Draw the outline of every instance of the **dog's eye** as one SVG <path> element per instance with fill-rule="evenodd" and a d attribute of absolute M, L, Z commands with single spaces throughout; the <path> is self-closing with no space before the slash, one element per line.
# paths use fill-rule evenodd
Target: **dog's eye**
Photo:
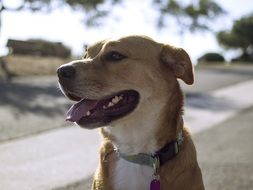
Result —
<path fill-rule="evenodd" d="M 83 54 L 82 59 L 84 59 L 88 58 L 88 45 L 85 44 L 84 47 L 84 56 Z"/>
<path fill-rule="evenodd" d="M 106 56 L 106 60 L 111 61 L 120 61 L 126 58 L 126 56 L 119 53 L 115 51 L 113 51 L 109 52 Z"/>
<path fill-rule="evenodd" d="M 86 59 L 88 55 L 86 51 L 82 57 L 82 59 Z"/>

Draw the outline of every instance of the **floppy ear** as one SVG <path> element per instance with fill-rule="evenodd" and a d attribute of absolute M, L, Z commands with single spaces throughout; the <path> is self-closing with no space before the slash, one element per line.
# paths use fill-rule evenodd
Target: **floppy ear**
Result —
<path fill-rule="evenodd" d="M 194 80 L 193 74 L 193 70 L 192 63 L 189 56 L 186 52 L 186 51 L 181 48 L 177 48 L 169 45 L 164 45 L 160 56 L 162 63 L 169 67 L 172 71 L 177 79 L 178 78 L 179 78 L 189 85 L 193 84 Z"/>

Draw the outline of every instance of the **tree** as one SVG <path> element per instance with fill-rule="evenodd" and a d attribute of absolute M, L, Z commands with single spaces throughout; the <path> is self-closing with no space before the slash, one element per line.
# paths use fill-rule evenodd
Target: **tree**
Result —
<path fill-rule="evenodd" d="M 253 54 L 253 13 L 251 14 L 246 16 L 241 18 L 241 19 L 235 21 L 230 31 L 221 31 L 217 33 L 217 39 L 220 45 L 221 44 L 224 48 L 229 49 L 240 49 L 242 50 L 242 54 L 241 58 L 245 60 L 243 61 L 248 61 L 248 59 L 249 59 L 253 60 L 252 58 L 250 58 Z"/>
<path fill-rule="evenodd" d="M 1 28 L 1 15 L 3 11 L 15 11 L 15 12 L 23 10 L 30 10 L 35 12 L 38 11 L 44 11 L 48 12 L 56 8 L 58 8 L 64 5 L 68 5 L 74 9 L 79 10 L 81 10 L 85 12 L 87 17 L 87 24 L 95 23 L 95 20 L 106 15 L 109 11 L 109 9 L 106 10 L 102 5 L 109 2 L 111 6 L 115 4 L 121 0 L 22 0 L 19 6 L 15 7 L 8 7 L 8 6 L 4 4 L 4 0 L 0 0 L 0 30 Z"/>
<path fill-rule="evenodd" d="M 206 21 L 212 21 L 225 12 L 219 5 L 212 0 L 198 0 L 192 1 L 186 4 L 179 0 L 153 0 L 153 7 L 156 8 L 160 16 L 157 22 L 159 27 L 164 27 L 167 18 L 174 18 L 178 24 L 181 34 L 184 31 L 188 31 L 193 32 L 197 30 L 211 30 Z M 76 10 L 80 10 L 85 13 L 85 18 L 87 26 L 92 26 L 96 25 L 101 24 L 99 21 L 107 16 L 111 11 L 114 6 L 123 2 L 125 0 L 22 0 L 19 6 L 14 8 L 13 7 L 9 7 L 4 4 L 4 0 L 0 0 L 0 30 L 1 28 L 1 13 L 4 11 L 18 11 L 22 10 L 41 11 L 49 11 L 62 6 L 67 5 Z"/>
<path fill-rule="evenodd" d="M 181 34 L 185 31 L 195 32 L 197 30 L 212 30 L 212 28 L 208 25 L 208 21 L 212 21 L 216 19 L 221 15 L 226 13 L 224 9 L 219 5 L 213 1 L 211 0 L 204 0 L 192 1 L 188 4 L 184 4 L 178 0 L 163 0 L 165 1 L 159 0 L 154 0 L 155 4 L 157 4 L 160 10 L 160 16 L 158 21 L 158 25 L 159 27 L 163 27 L 164 26 L 164 22 L 166 22 L 166 18 L 171 17 L 175 18 L 177 23 L 179 27 L 179 30 Z"/>

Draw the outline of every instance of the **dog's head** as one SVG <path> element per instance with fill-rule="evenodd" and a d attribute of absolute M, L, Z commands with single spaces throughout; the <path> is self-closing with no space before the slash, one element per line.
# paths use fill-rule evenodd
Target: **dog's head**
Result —
<path fill-rule="evenodd" d="M 136 118 L 140 119 L 147 112 L 155 112 L 156 107 L 166 101 L 170 97 L 174 87 L 177 83 L 177 78 L 181 79 L 188 84 L 193 84 L 193 74 L 192 65 L 189 56 L 183 49 L 174 47 L 156 42 L 149 38 L 141 36 L 130 36 L 114 40 L 110 40 L 100 41 L 87 49 L 83 59 L 74 61 L 61 66 L 57 71 L 59 79 L 60 86 L 64 94 L 70 99 L 78 102 L 69 110 L 67 120 L 74 122 L 83 127 L 88 128 L 100 127 L 108 124 L 113 125 L 125 120 L 134 122 Z"/>

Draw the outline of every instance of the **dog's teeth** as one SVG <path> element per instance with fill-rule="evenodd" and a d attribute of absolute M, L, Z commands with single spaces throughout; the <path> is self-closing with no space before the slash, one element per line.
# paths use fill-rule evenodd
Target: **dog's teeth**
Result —
<path fill-rule="evenodd" d="M 109 102 L 108 105 L 108 107 L 111 107 L 115 105 L 111 102 Z"/>
<path fill-rule="evenodd" d="M 112 100 L 113 103 L 116 104 L 118 103 L 120 99 L 119 98 L 118 96 L 115 96 Z"/>
<path fill-rule="evenodd" d="M 88 116 L 92 113 L 90 111 L 87 111 L 86 115 Z"/>

